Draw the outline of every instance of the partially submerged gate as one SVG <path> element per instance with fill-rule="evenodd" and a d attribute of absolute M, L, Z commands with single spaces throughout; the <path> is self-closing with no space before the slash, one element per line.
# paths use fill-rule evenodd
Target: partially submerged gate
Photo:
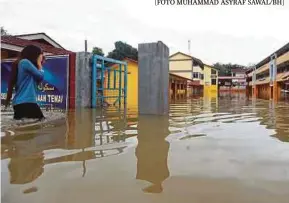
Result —
<path fill-rule="evenodd" d="M 116 106 L 120 108 L 123 106 L 126 106 L 127 94 L 127 63 L 125 62 L 104 57 L 97 55 L 93 55 L 92 60 L 92 108 L 108 106 Z"/>

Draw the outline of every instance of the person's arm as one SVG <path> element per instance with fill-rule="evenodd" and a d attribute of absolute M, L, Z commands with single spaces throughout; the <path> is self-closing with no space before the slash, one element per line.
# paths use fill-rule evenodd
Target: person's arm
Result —
<path fill-rule="evenodd" d="M 11 98 L 12 98 L 13 89 L 16 84 L 17 80 L 18 69 L 18 65 L 19 61 L 18 60 L 16 61 L 12 64 L 12 70 L 10 76 L 10 80 L 8 84 L 8 90 L 6 99 L 5 104 L 5 108 L 7 108 L 9 106 Z"/>
<path fill-rule="evenodd" d="M 43 80 L 44 76 L 44 72 L 41 68 L 40 70 L 33 64 L 29 61 L 29 60 L 26 59 L 22 60 L 20 66 L 30 73 L 31 73 L 34 78 L 38 81 L 39 81 Z"/>

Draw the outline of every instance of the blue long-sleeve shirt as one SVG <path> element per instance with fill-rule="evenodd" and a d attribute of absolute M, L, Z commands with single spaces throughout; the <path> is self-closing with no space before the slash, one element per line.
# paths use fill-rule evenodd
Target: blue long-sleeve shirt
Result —
<path fill-rule="evenodd" d="M 23 59 L 19 61 L 18 68 L 18 72 L 16 86 L 16 93 L 13 99 L 13 105 L 16 105 L 24 103 L 37 103 L 36 98 L 37 82 L 42 81 L 44 77 L 44 73 L 43 70 L 38 70 L 30 61 L 26 59 Z"/>

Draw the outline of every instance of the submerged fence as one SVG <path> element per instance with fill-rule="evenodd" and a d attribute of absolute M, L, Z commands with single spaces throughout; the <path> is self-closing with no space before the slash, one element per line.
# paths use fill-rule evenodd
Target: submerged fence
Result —
<path fill-rule="evenodd" d="M 127 63 L 125 62 L 103 57 L 98 55 L 93 55 L 92 60 L 92 107 L 95 108 L 101 106 L 101 107 L 106 106 L 115 106 L 120 107 L 126 105 L 127 95 Z"/>

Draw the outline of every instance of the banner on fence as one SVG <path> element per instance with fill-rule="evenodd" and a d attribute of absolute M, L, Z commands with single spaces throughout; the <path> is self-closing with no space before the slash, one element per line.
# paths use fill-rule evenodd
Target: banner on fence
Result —
<path fill-rule="evenodd" d="M 68 77 L 69 55 L 63 56 L 46 56 L 46 61 L 43 66 L 44 73 L 44 79 L 37 87 L 37 101 L 40 106 L 44 108 L 47 107 L 54 109 L 54 108 L 61 109 L 67 109 L 68 89 Z M 9 60 L 2 60 L 1 65 L 1 104 L 3 105 L 7 95 L 8 88 L 8 84 L 10 77 L 11 70 L 13 61 Z"/>

